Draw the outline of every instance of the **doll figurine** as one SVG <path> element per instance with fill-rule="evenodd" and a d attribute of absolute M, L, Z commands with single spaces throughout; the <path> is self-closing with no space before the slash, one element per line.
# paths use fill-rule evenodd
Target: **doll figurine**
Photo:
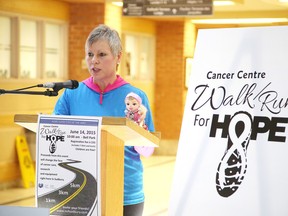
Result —
<path fill-rule="evenodd" d="M 145 121 L 140 119 L 143 114 L 145 115 L 147 111 L 146 107 L 142 104 L 142 100 L 140 96 L 132 92 L 126 96 L 125 101 L 126 107 L 125 111 L 126 117 L 132 120 L 145 129 L 148 130 L 148 128 L 146 124 L 145 125 Z M 146 146 L 134 146 L 135 151 L 139 153 L 141 155 L 145 157 L 148 157 L 152 155 L 154 151 L 154 147 Z"/>
<path fill-rule="evenodd" d="M 126 107 L 125 111 L 126 117 L 137 123 L 140 126 L 147 130 L 149 129 L 145 123 L 145 121 L 140 119 L 142 112 L 141 108 L 143 108 L 142 101 L 141 97 L 138 95 L 132 92 L 126 96 L 125 101 Z"/>

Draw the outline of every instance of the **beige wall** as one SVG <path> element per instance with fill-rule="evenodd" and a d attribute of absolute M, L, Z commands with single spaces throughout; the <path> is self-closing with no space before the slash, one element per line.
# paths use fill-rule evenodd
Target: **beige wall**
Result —
<path fill-rule="evenodd" d="M 11 13 L 19 13 L 21 14 L 47 18 L 64 20 L 67 21 L 69 20 L 69 4 L 65 3 L 64 1 L 42 0 L 0 0 L 0 11 L 5 11 Z"/>
<path fill-rule="evenodd" d="M 122 17 L 122 31 L 131 32 L 133 32 L 145 34 L 154 35 L 156 36 L 157 30 L 157 22 L 152 20 L 146 19 L 137 18 L 133 17 Z"/>

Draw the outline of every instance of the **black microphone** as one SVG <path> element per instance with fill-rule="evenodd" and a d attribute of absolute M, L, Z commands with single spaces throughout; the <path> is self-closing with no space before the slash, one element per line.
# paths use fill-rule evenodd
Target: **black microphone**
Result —
<path fill-rule="evenodd" d="M 38 84 L 37 87 L 51 88 L 59 90 L 63 88 L 74 89 L 78 88 L 79 84 L 78 81 L 74 80 L 69 80 L 65 82 L 51 82 L 43 84 Z"/>

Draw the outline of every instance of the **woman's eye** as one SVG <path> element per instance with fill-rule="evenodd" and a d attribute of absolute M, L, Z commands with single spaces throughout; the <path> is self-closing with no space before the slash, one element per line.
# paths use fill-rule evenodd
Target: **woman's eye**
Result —
<path fill-rule="evenodd" d="M 102 57 L 106 56 L 106 54 L 104 53 L 99 53 L 99 56 Z"/>
<path fill-rule="evenodd" d="M 94 56 L 93 53 L 89 52 L 88 55 L 89 57 L 93 57 Z"/>

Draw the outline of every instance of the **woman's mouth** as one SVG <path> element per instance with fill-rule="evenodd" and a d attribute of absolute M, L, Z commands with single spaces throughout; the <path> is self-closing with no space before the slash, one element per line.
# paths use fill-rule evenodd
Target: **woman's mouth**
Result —
<path fill-rule="evenodd" d="M 99 68 L 91 67 L 90 70 L 91 72 L 96 73 L 100 71 L 100 69 Z"/>

